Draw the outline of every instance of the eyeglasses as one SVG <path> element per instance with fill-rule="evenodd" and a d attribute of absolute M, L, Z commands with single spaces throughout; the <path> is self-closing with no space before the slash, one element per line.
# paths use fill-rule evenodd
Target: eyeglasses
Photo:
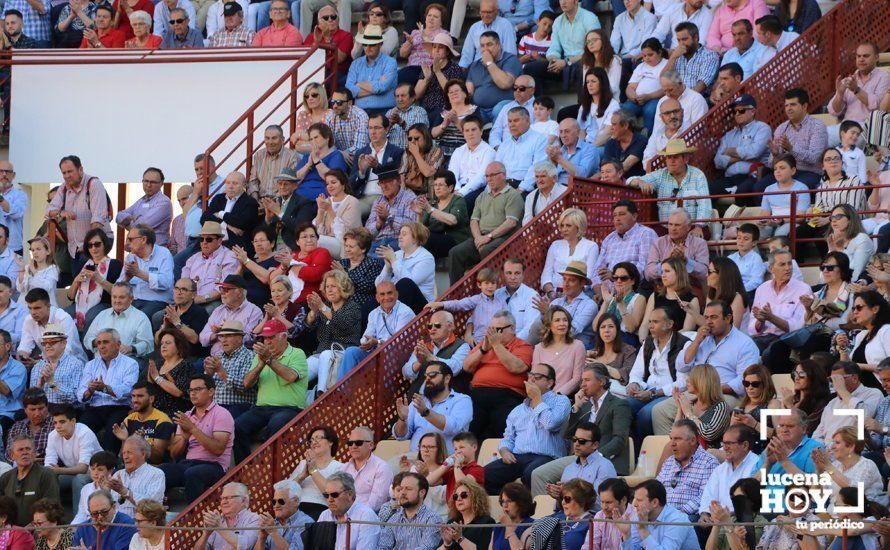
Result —
<path fill-rule="evenodd" d="M 572 502 L 575 499 L 570 495 L 563 495 L 561 498 L 563 503 L 567 504 Z"/>
<path fill-rule="evenodd" d="M 211 243 L 218 239 L 219 237 L 214 236 L 212 237 L 202 237 L 200 240 L 205 243 Z"/>
<path fill-rule="evenodd" d="M 513 324 L 509 324 L 502 327 L 492 327 L 499 334 L 505 332 L 503 331 L 513 326 Z"/>
<path fill-rule="evenodd" d="M 551 379 L 549 376 L 537 373 L 531 372 L 529 372 L 527 376 L 529 378 L 536 380 L 547 380 Z"/>
<path fill-rule="evenodd" d="M 188 390 L 190 394 L 195 393 L 197 393 L 204 390 L 206 390 L 209 388 L 206 386 L 203 387 L 189 388 L 189 390 Z"/>
<path fill-rule="evenodd" d="M 503 507 L 508 504 L 512 504 L 514 502 L 511 500 L 503 498 L 499 498 L 498 503 L 499 501 L 500 506 Z"/>
<path fill-rule="evenodd" d="M 332 21 L 337 20 L 338 16 L 337 14 L 332 14 L 328 15 L 320 16 L 319 19 L 326 21 Z"/>
<path fill-rule="evenodd" d="M 822 271 L 833 272 L 840 266 L 836 265 L 830 265 L 824 264 L 819 266 L 821 272 Z"/>
<path fill-rule="evenodd" d="M 276 499 L 272 498 L 272 503 L 273 507 L 275 505 L 283 506 L 288 502 L 284 499 Z"/>
<path fill-rule="evenodd" d="M 359 447 L 370 441 L 364 440 L 347 440 L 347 445 L 351 447 Z"/>
<path fill-rule="evenodd" d="M 841 157 L 836 157 L 832 156 L 834 157 L 827 157 L 823 159 L 823 162 L 833 163 L 836 162 L 841 162 Z"/>
<path fill-rule="evenodd" d="M 191 288 L 187 287 L 178 287 L 174 286 L 174 290 L 176 291 L 183 292 L 191 292 L 192 290 Z"/>
<path fill-rule="evenodd" d="M 335 499 L 339 497 L 342 493 L 343 492 L 338 491 L 336 492 L 332 492 L 328 493 L 323 491 L 322 496 L 326 499 Z"/>
<path fill-rule="evenodd" d="M 487 173 L 486 172 L 485 177 L 488 178 L 492 178 L 498 175 L 506 173 L 503 171 L 497 171 L 499 172 Z"/>
<path fill-rule="evenodd" d="M 106 509 L 93 512 L 89 512 L 89 515 L 94 518 L 104 517 L 105 516 L 110 513 L 111 509 L 112 508 L 106 508 Z"/>
<path fill-rule="evenodd" d="M 743 380 L 742 385 L 743 383 L 743 387 L 748 388 L 748 387 L 757 388 L 761 387 L 764 384 L 760 381 L 753 381 Z"/>
<path fill-rule="evenodd" d="M 455 501 L 461 499 L 461 500 L 469 498 L 469 494 L 467 491 L 463 491 L 458 493 L 457 492 L 452 495 L 452 500 Z"/>
<path fill-rule="evenodd" d="M 313 437 L 309 439 L 310 443 L 315 443 L 323 441 L 327 440 L 325 439 L 327 438 L 323 436 L 319 436 L 317 437 Z"/>
<path fill-rule="evenodd" d="M 384 12 L 382 11 L 370 11 L 368 15 L 375 16 L 381 17 L 384 16 Z"/>
<path fill-rule="evenodd" d="M 800 379 L 807 378 L 808 374 L 806 372 L 802 371 L 791 371 L 790 375 L 792 379 Z M 855 310 L 855 305 L 854 308 Z"/>
<path fill-rule="evenodd" d="M 435 371 L 429 372 L 431 371 L 427 371 L 425 374 L 425 378 L 431 379 L 434 378 L 439 375 L 443 373 L 441 372 Z"/>
<path fill-rule="evenodd" d="M 333 106 L 341 106 L 346 103 L 347 103 L 347 100 L 336 99 L 332 99 L 329 103 Z"/>
<path fill-rule="evenodd" d="M 617 276 L 613 276 L 613 279 L 617 281 L 623 282 L 630 281 L 631 277 L 627 275 L 615 275 Z"/>
<path fill-rule="evenodd" d="M 592 442 L 593 440 L 575 437 L 572 438 L 573 443 L 576 443 L 580 445 L 585 445 Z"/>
<path fill-rule="evenodd" d="M 831 221 L 832 220 L 840 220 L 849 217 L 845 214 L 834 214 L 830 216 Z"/>
<path fill-rule="evenodd" d="M 528 87 L 519 85 L 514 85 L 513 87 L 513 91 L 516 92 L 521 92 L 523 93 L 527 91 Z"/>
<path fill-rule="evenodd" d="M 683 111 L 680 109 L 677 109 L 673 110 L 663 112 L 660 112 L 661 116 L 671 116 L 676 115 L 681 113 Z"/>
<path fill-rule="evenodd" d="M 93 248 L 99 248 L 104 246 L 104 243 L 100 241 L 94 241 L 89 243 L 88 243 L 87 247 L 92 249 Z"/>
<path fill-rule="evenodd" d="M 180 24 L 186 21 L 186 19 L 182 18 L 178 18 L 180 19 L 171 19 L 169 20 L 169 24 L 173 25 L 176 24 Z"/>
<path fill-rule="evenodd" d="M 428 330 L 438 329 L 442 328 L 443 324 L 441 323 L 429 323 L 427 326 Z"/>
<path fill-rule="evenodd" d="M 286 12 L 290 10 L 287 8 L 277 7 L 279 8 L 271 8 L 270 11 L 273 12 Z"/>

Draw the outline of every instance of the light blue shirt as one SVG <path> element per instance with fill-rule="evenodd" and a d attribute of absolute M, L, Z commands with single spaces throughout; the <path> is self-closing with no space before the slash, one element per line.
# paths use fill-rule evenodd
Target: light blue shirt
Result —
<path fill-rule="evenodd" d="M 631 17 L 629 12 L 625 11 L 616 17 L 613 26 L 610 42 L 615 53 L 625 57 L 637 56 L 641 51 L 641 43 L 654 35 L 658 22 L 656 16 L 641 6 L 634 17 Z"/>
<path fill-rule="evenodd" d="M 29 315 L 28 309 L 14 301 L 10 301 L 9 305 L 6 310 L 0 313 L 0 329 L 8 331 L 12 338 L 13 349 L 17 349 L 18 345 L 21 340 L 22 329 L 25 317 Z"/>
<path fill-rule="evenodd" d="M 503 17 L 496 17 L 491 25 L 485 25 L 483 21 L 478 21 L 471 26 L 464 41 L 459 64 L 462 68 L 467 69 L 473 62 L 481 59 L 481 52 L 479 44 L 481 36 L 484 32 L 493 31 L 497 33 L 500 39 L 501 45 L 504 52 L 515 54 L 517 53 L 517 42 L 514 25 L 509 21 Z"/>
<path fill-rule="evenodd" d="M 507 127 L 507 115 L 510 109 L 520 105 L 516 100 L 512 100 L 502 108 L 494 122 L 490 132 L 488 143 L 491 147 L 496 148 L 502 143 L 504 139 L 510 136 Z M 535 98 L 531 97 L 523 106 L 529 112 L 530 120 L 534 121 L 533 109 Z"/>
<path fill-rule="evenodd" d="M 349 69 L 346 86 L 352 93 L 355 98 L 355 106 L 364 109 L 389 109 L 396 105 L 395 98 L 393 93 L 397 84 L 397 74 L 398 70 L 396 60 L 389 56 L 381 53 L 370 66 L 367 56 L 362 56 L 352 62 Z M 373 95 L 358 96 L 363 91 L 356 83 L 365 81 L 371 84 Z"/>
<path fill-rule="evenodd" d="M 184 232 L 187 238 L 199 238 L 202 225 L 200 220 L 203 213 L 199 204 L 194 204 L 186 216 L 184 227 Z"/>
<path fill-rule="evenodd" d="M 749 292 L 754 291 L 763 283 L 766 270 L 766 263 L 756 249 L 748 252 L 744 257 L 737 251 L 727 257 L 737 264 L 743 280 L 745 290 Z"/>
<path fill-rule="evenodd" d="M 586 349 L 591 349 L 594 341 L 592 322 L 598 311 L 598 307 L 595 301 L 582 292 L 579 296 L 575 298 L 571 304 L 568 304 L 566 299 L 563 295 L 551 301 L 551 306 L 558 305 L 568 310 L 572 319 L 572 327 L 577 339 L 581 340 L 584 344 Z"/>
<path fill-rule="evenodd" d="M 600 484 L 607 479 L 617 477 L 617 473 L 613 464 L 610 460 L 605 458 L 599 451 L 595 451 L 585 459 L 582 464 L 580 457 L 566 467 L 560 479 L 561 484 L 573 479 L 582 479 L 592 484 L 595 490 L 598 490 Z M 599 495 L 594 508 L 598 510 L 600 507 Z"/>
<path fill-rule="evenodd" d="M 515 454 L 535 454 L 558 458 L 565 456 L 565 441 L 561 434 L 561 428 L 571 409 L 571 405 L 568 398 L 553 391 L 549 391 L 542 396 L 542 402 L 532 409 L 528 397 L 510 412 L 507 419 L 504 436 L 499 448 L 505 448 Z"/>
<path fill-rule="evenodd" d="M 104 360 L 98 356 L 86 364 L 81 375 L 78 390 L 78 399 L 88 406 L 96 407 L 103 406 L 117 406 L 130 407 L 130 394 L 133 386 L 137 380 L 139 372 L 139 365 L 134 359 L 119 353 L 110 363 L 107 368 Z M 84 397 L 90 381 L 100 378 L 111 388 L 115 395 L 115 398 L 109 394 L 97 391 L 88 400 Z"/>
<path fill-rule="evenodd" d="M 23 220 L 28 203 L 27 195 L 21 190 L 13 187 L 1 195 L 9 202 L 9 212 L 5 212 L 0 207 L 0 223 L 7 227 L 9 231 L 8 247 L 14 251 L 23 249 Z"/>
<path fill-rule="evenodd" d="M 730 63 L 737 63 L 743 68 L 743 80 L 751 76 L 760 66 L 759 61 L 767 47 L 755 39 L 753 45 L 747 50 L 743 54 L 739 54 L 738 49 L 734 47 L 724 53 L 720 66 Z"/>
<path fill-rule="evenodd" d="M 147 281 L 135 275 L 128 281 L 133 287 L 134 298 L 138 300 L 157 301 L 161 302 L 172 303 L 173 297 L 173 260 L 172 255 L 168 249 L 155 244 L 148 259 L 143 259 L 135 254 L 131 253 L 126 256 L 126 262 L 136 261 L 139 269 L 146 272 L 148 276 Z M 125 273 L 122 269 L 118 282 L 127 281 Z"/>
<path fill-rule="evenodd" d="M 411 321 L 415 316 L 414 312 L 408 306 L 398 300 L 390 313 L 386 313 L 381 307 L 374 308 L 369 315 L 367 327 L 363 335 L 363 339 L 373 338 L 382 343 L 389 339 Z"/>
<path fill-rule="evenodd" d="M 410 256 L 406 257 L 404 251 L 400 250 L 395 252 L 395 261 L 390 265 L 385 265 L 382 272 L 375 280 L 375 285 L 385 281 L 391 281 L 395 283 L 404 278 L 409 279 L 415 283 L 428 301 L 434 301 L 436 293 L 435 288 L 435 260 L 430 252 L 421 246 L 413 252 Z"/>
<path fill-rule="evenodd" d="M 591 30 L 600 29 L 600 22 L 594 13 L 579 7 L 573 21 L 569 22 L 565 14 L 559 15 L 554 22 L 551 35 L 552 37 L 551 44 L 546 54 L 546 58 L 564 59 L 579 56 L 584 52 L 586 34 Z"/>
<path fill-rule="evenodd" d="M 788 457 L 791 462 L 804 473 L 816 473 L 816 468 L 811 456 L 812 451 L 817 448 L 825 450 L 825 446 L 821 443 L 805 435 L 801 441 Z M 767 472 L 768 474 L 781 475 L 787 473 L 780 462 L 775 462 Z M 750 475 L 753 475 L 765 467 L 766 455 L 765 450 L 760 456 Z M 760 491 L 769 491 L 775 494 L 784 495 L 785 491 L 785 487 L 781 485 L 770 485 Z"/>
<path fill-rule="evenodd" d="M 477 342 L 481 342 L 494 315 L 506 308 L 506 303 L 494 293 L 490 298 L 481 293 L 456 300 L 449 300 L 442 302 L 443 309 L 450 312 L 457 312 L 470 311 L 472 312 L 467 322 L 473 324 L 473 337 Z"/>
<path fill-rule="evenodd" d="M 453 450 L 452 438 L 459 433 L 467 431 L 473 416 L 472 402 L 469 396 L 451 390 L 449 395 L 442 401 L 432 406 L 429 399 L 424 395 L 423 399 L 428 409 L 445 417 L 445 428 L 441 430 L 419 414 L 413 403 L 409 406 L 408 418 L 406 422 L 407 428 L 404 436 L 397 435 L 394 424 L 392 432 L 396 439 L 402 441 L 410 439 L 410 451 L 418 451 L 421 438 L 428 433 L 440 433 L 445 440 L 449 455 Z"/>
<path fill-rule="evenodd" d="M 532 130 L 528 130 L 517 139 L 508 134 L 496 152 L 495 160 L 503 163 L 506 169 L 506 178 L 520 180 L 519 190 L 529 192 L 535 188 L 534 167 L 537 163 L 548 160 L 546 149 L 548 140 L 546 136 Z"/>
<path fill-rule="evenodd" d="M 756 120 L 742 127 L 736 127 L 727 132 L 721 139 L 714 161 L 715 167 L 724 171 L 727 177 L 738 175 L 749 175 L 751 164 L 757 162 L 765 164 L 769 159 L 769 151 L 767 145 L 772 136 L 771 130 L 768 124 Z M 725 154 L 727 148 L 735 148 L 737 154 L 742 160 L 730 164 L 730 157 Z"/>
<path fill-rule="evenodd" d="M 751 338 L 740 330 L 732 326 L 729 333 L 720 342 L 716 342 L 713 335 L 707 336 L 700 345 L 693 361 L 687 364 L 683 362 L 677 361 L 677 370 L 681 372 L 689 372 L 693 365 L 706 364 L 712 365 L 717 371 L 721 385 L 729 385 L 737 396 L 744 396 L 744 391 L 742 382 L 744 371 L 750 366 L 760 362 L 760 353 L 757 346 Z"/>
<path fill-rule="evenodd" d="M 796 180 L 794 180 L 791 186 L 787 190 L 780 189 L 778 183 L 774 183 L 768 186 L 765 190 L 766 193 L 781 193 L 788 190 L 788 193 L 775 195 L 763 195 L 761 203 L 761 208 L 770 211 L 773 216 L 786 215 L 790 215 L 791 203 L 791 191 L 808 191 L 808 187 L 804 184 Z M 810 205 L 810 193 L 799 193 L 797 196 L 797 212 L 802 212 L 807 210 Z"/>
<path fill-rule="evenodd" d="M 667 550 L 701 550 L 694 528 L 690 526 L 661 525 L 657 523 L 648 526 L 649 535 L 640 545 L 636 545 L 632 542 L 641 540 L 637 526 L 633 525 L 631 529 L 632 534 L 630 540 L 621 542 L 621 550 L 637 550 L 641 548 L 648 550 L 662 549 Z M 655 522 L 672 523 L 688 522 L 688 516 L 674 507 L 666 504 L 657 518 Z"/>
<path fill-rule="evenodd" d="M 0 367 L 0 380 L 7 385 L 10 391 L 9 395 L 0 394 L 0 416 L 13 418 L 16 412 L 22 410 L 23 407 L 21 399 L 26 385 L 27 374 L 27 370 L 25 366 L 10 355 L 7 360 L 6 364 Z"/>
<path fill-rule="evenodd" d="M 11 287 L 14 293 L 16 289 L 16 283 L 20 269 L 15 261 L 15 255 L 11 246 L 7 246 L 5 250 L 0 255 L 0 274 L 9 277 L 12 284 Z"/>
<path fill-rule="evenodd" d="M 564 144 L 560 149 L 565 159 L 576 167 L 575 177 L 586 178 L 593 175 L 600 165 L 600 155 L 597 147 L 585 141 L 578 140 L 573 152 L 569 153 L 567 148 Z M 569 174 L 561 164 L 557 164 L 558 183 L 568 186 Z M 588 118 L 595 120 L 592 116 Z"/>
<path fill-rule="evenodd" d="M 544 10 L 550 10 L 549 0 L 498 0 L 498 4 L 500 16 L 508 20 L 515 26 L 525 23 L 533 27 Z"/>

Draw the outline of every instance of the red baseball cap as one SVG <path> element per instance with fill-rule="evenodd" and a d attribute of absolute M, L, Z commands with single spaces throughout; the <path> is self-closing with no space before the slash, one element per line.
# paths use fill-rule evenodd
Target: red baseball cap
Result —
<path fill-rule="evenodd" d="M 266 322 L 264 326 L 260 335 L 264 337 L 268 337 L 277 335 L 288 331 L 284 324 L 280 321 L 276 319 L 273 319 Z"/>

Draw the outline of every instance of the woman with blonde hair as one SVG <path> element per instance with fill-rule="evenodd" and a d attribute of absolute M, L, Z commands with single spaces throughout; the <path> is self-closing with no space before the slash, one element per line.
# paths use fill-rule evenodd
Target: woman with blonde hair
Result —
<path fill-rule="evenodd" d="M 465 549 L 474 548 L 481 550 L 489 547 L 492 533 L 492 529 L 484 528 L 463 530 L 460 526 L 465 525 L 492 525 L 496 523 L 489 514 L 489 502 L 485 489 L 481 486 L 470 476 L 464 476 L 463 480 L 457 484 L 451 498 L 448 502 L 448 525 L 439 528 L 443 543 L 439 546 L 439 550 L 450 550 L 455 545 Z"/>
<path fill-rule="evenodd" d="M 541 275 L 541 288 L 547 294 L 554 298 L 562 286 L 562 277 L 559 272 L 564 271 L 568 264 L 573 261 L 584 262 L 587 266 L 587 272 L 589 276 L 596 272 L 595 268 L 599 252 L 599 247 L 595 242 L 585 238 L 587 227 L 587 216 L 583 211 L 577 208 L 569 208 L 562 212 L 558 220 L 558 229 L 563 238 L 552 243 L 548 250 L 543 271 Z"/>
<path fill-rule="evenodd" d="M 308 154 L 311 149 L 310 137 L 308 132 L 310 127 L 317 123 L 324 123 L 328 107 L 328 97 L 325 88 L 321 83 L 315 82 L 306 85 L 303 92 L 303 100 L 302 107 L 297 111 L 296 116 L 294 131 L 289 140 L 294 150 L 302 154 Z"/>
<path fill-rule="evenodd" d="M 695 330 L 695 316 L 687 314 L 687 310 L 700 311 L 699 299 L 692 293 L 690 279 L 686 267 L 686 258 L 669 257 L 661 263 L 662 272 L 659 290 L 651 295 L 648 300 L 645 314 L 639 329 L 640 342 L 644 342 L 649 333 L 648 324 L 651 311 L 658 307 L 663 307 L 669 312 L 679 331 Z"/>
<path fill-rule="evenodd" d="M 166 522 L 166 511 L 161 503 L 151 499 L 142 499 L 135 506 L 134 516 L 137 532 L 132 538 L 129 545 L 129 550 L 161 550 L 165 549 L 164 530 L 159 528 L 164 526 Z"/>
<path fill-rule="evenodd" d="M 829 510 L 830 514 L 841 488 L 855 486 L 861 483 L 864 488 L 865 495 L 868 499 L 882 501 L 883 484 L 880 472 L 875 462 L 861 456 L 867 442 L 859 439 L 856 428 L 852 426 L 846 426 L 836 431 L 831 438 L 829 452 L 822 448 L 814 449 L 812 459 L 818 473 L 828 473 L 832 481 L 831 493 L 832 497 L 832 504 Z"/>
<path fill-rule="evenodd" d="M 580 385 L 581 373 L 585 363 L 586 353 L 584 345 L 581 341 L 576 339 L 572 333 L 572 316 L 563 306 L 551 306 L 543 318 L 542 340 L 534 347 L 532 364 L 546 363 L 552 366 L 557 374 L 553 391 L 567 396 L 574 395 Z"/>
<path fill-rule="evenodd" d="M 315 331 L 318 339 L 318 346 L 314 354 L 307 358 L 310 384 L 313 379 L 318 379 L 316 393 L 326 391 L 331 372 L 336 373 L 340 364 L 335 358 L 334 351 L 336 347 L 346 348 L 360 345 L 361 329 L 361 310 L 358 304 L 351 299 L 354 293 L 354 286 L 348 275 L 342 270 L 332 270 L 325 274 L 321 282 L 321 289 L 325 298 L 314 292 L 307 297 L 309 311 L 306 317 L 307 329 Z"/>
<path fill-rule="evenodd" d="M 297 336 L 304 330 L 305 311 L 302 303 L 291 301 L 293 294 L 293 284 L 287 275 L 277 275 L 270 282 L 270 303 L 263 305 L 264 317 L 253 331 L 256 336 L 261 333 L 265 323 L 272 319 L 276 319 L 283 323 L 288 331 L 288 339 L 291 344 L 295 345 Z"/>
<path fill-rule="evenodd" d="M 37 237 L 28 241 L 31 259 L 26 265 L 23 258 L 17 255 L 12 255 L 19 268 L 18 277 L 16 283 L 16 288 L 20 294 L 18 304 L 25 305 L 24 296 L 33 288 L 42 288 L 46 290 L 50 297 L 51 306 L 57 306 L 56 295 L 56 286 L 60 276 L 60 272 L 55 262 L 48 239 L 44 237 Z"/>
<path fill-rule="evenodd" d="M 722 436 L 730 421 L 730 410 L 723 399 L 722 389 L 720 379 L 715 368 L 710 365 L 704 364 L 693 366 L 687 378 L 687 390 L 685 394 L 678 389 L 674 388 L 673 395 L 678 408 L 675 420 L 688 419 L 697 425 L 700 436 L 709 448 L 720 448 L 722 440 Z M 655 425 L 656 435 L 667 435 L 670 431 L 669 426 L 666 431 L 663 426 Z"/>

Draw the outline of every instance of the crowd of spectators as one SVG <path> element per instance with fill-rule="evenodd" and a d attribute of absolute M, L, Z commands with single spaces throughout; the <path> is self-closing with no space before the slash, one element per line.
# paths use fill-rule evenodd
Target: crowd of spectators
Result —
<path fill-rule="evenodd" d="M 593 548 L 751 548 L 752 540 L 772 541 L 763 548 L 811 548 L 836 532 L 802 531 L 792 521 L 812 514 L 759 515 L 760 482 L 783 494 L 759 473 L 825 473 L 833 480 L 833 506 L 856 501 L 859 482 L 868 505 L 862 518 L 885 518 L 890 474 L 890 226 L 886 220 L 887 193 L 866 187 L 889 181 L 889 144 L 867 144 L 864 126 L 873 111 L 890 109 L 890 73 L 877 69 L 878 49 L 872 42 L 856 45 L 854 74 L 838 75 L 827 109 L 840 123 L 829 127 L 809 113 L 816 107 L 803 87 L 782 90 L 787 120 L 774 129 L 758 119 L 757 101 L 738 86 L 819 18 L 816 2 L 748 0 L 660 2 L 623 1 L 609 35 L 580 0 L 478 2 L 481 19 L 462 32 L 467 2 L 372 2 L 354 38 L 349 24 L 359 2 L 187 0 L 47 3 L 6 0 L 4 47 L 159 48 L 330 45 L 328 72 L 338 80 L 329 97 L 324 86 L 306 85 L 292 136 L 270 124 L 248 173 L 218 174 L 213 157 L 195 156 L 195 182 L 176 193 L 183 213 L 174 219 L 162 169 L 149 166 L 142 175 L 143 196 L 115 214 L 102 184 L 73 154 L 58 162 L 63 184 L 47 200 L 45 227 L 33 237 L 22 232 L 27 197 L 15 187 L 12 163 L 0 161 L 0 421 L 7 460 L 0 481 L 0 514 L 5 526 L 36 526 L 4 536 L 35 539 L 38 548 L 92 547 L 103 523 L 103 548 L 157 548 L 163 544 L 164 497 L 177 487 L 193 502 L 235 466 L 425 310 L 429 335 L 398 368 L 411 386 L 399 400 L 391 437 L 409 442 L 410 453 L 390 465 L 375 454 L 375 431 L 356 425 L 344 442 L 330 426 L 305 426 L 309 448 L 292 474 L 274 484 L 273 514 L 253 512 L 247 486 L 227 483 L 195 548 L 514 548 L 546 538 L 548 526 L 462 529 L 466 525 L 529 523 L 535 496 L 550 495 L 566 548 L 587 548 L 589 518 L 656 522 L 652 524 L 596 523 Z M 619 199 L 612 208 L 614 230 L 601 240 L 589 240 L 587 214 L 576 207 L 561 212 L 537 283 L 518 257 L 476 272 L 477 295 L 439 302 L 437 267 L 454 283 L 567 191 L 570 177 L 596 177 L 660 198 L 655 225 L 638 222 L 639 204 Z M 694 150 L 679 134 L 728 96 L 735 127 L 720 138 L 715 179 L 690 163 Z M 709 254 L 714 193 L 772 192 L 751 202 L 765 219 L 733 226 L 734 253 Z M 630 488 L 622 478 L 651 434 L 670 438 L 661 456 L 649 456 L 654 478 Z M 788 238 L 790 231 L 817 242 L 798 245 L 796 258 L 819 257 L 819 284 L 804 283 Z M 872 525 L 851 535 L 866 549 L 889 529 Z M 112 219 L 127 237 L 124 258 L 112 258 Z M 578 104 L 557 107 L 547 91 L 578 89 Z M 857 440 L 853 417 L 837 414 L 838 409 L 861 409 L 867 440 Z M 879 145 L 879 172 L 867 171 L 864 146 Z M 401 7 L 412 24 L 400 38 L 390 12 Z M 755 530 L 708 528 L 732 520 L 759 523 Z M 499 439 L 495 456 L 478 456 L 485 439 Z M 792 409 L 762 426 L 761 410 Z M 791 193 L 797 191 L 798 227 L 790 227 Z M 491 517 L 488 496 L 499 496 L 502 516 Z M 76 530 L 48 529 L 67 520 L 68 503 Z M 775 388 L 775 374 L 791 374 L 792 386 Z M 46 227 L 65 239 L 53 250 Z M 770 242 L 766 261 L 757 245 L 762 237 Z M 447 523 L 433 530 L 399 526 Z M 388 525 L 345 524 L 345 518 Z M 699 527 L 659 525 L 699 521 Z"/>

